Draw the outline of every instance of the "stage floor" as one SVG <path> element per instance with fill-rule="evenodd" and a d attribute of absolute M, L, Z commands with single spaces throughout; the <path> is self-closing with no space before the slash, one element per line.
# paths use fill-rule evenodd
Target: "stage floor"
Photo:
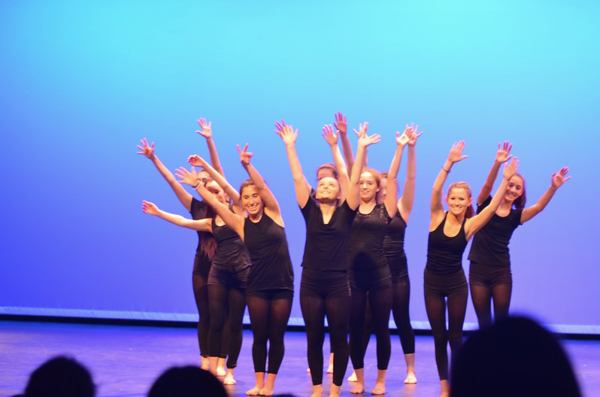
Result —
<path fill-rule="evenodd" d="M 62 354 L 74 357 L 90 369 L 98 388 L 98 397 L 145 396 L 152 382 L 169 366 L 199 365 L 196 329 L 132 326 L 44 323 L 9 321 L 0 321 L 0 396 L 12 396 L 23 391 L 30 373 L 43 362 L 54 356 Z M 435 367 L 432 336 L 417 336 L 416 352 L 417 385 L 403 385 L 405 366 L 398 336 L 392 335 L 392 358 L 388 372 L 387 395 L 402 397 L 430 397 L 439 395 L 439 384 Z M 312 387 L 307 369 L 305 333 L 289 331 L 286 335 L 286 354 L 277 379 L 276 393 L 289 393 L 299 397 L 311 395 Z M 585 397 L 600 396 L 600 340 L 566 340 L 564 345 L 570 355 Z M 250 331 L 244 331 L 244 340 L 238 366 L 235 372 L 236 386 L 227 386 L 231 396 L 244 396 L 246 391 L 254 385 L 251 351 L 252 336 Z M 366 383 L 366 394 L 370 395 L 370 389 L 374 384 L 376 372 L 375 353 L 375 342 L 373 337 L 365 361 Z M 351 383 L 345 382 L 342 388 L 342 396 L 350 396 Z M 327 393 L 332 378 L 325 374 L 324 387 Z M 325 340 L 325 353 L 329 355 L 329 342 Z M 347 377 L 351 371 L 351 363 L 348 368 Z"/>

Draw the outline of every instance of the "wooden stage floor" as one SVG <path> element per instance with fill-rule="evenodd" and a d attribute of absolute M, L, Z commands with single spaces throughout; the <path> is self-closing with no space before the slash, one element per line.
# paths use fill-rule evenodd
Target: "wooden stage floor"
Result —
<path fill-rule="evenodd" d="M 196 330 L 191 328 L 177 328 L 134 326 L 49 323 L 11 321 L 0 321 L 0 396 L 11 396 L 22 392 L 30 373 L 43 362 L 56 355 L 65 354 L 74 357 L 90 369 L 98 388 L 98 397 L 145 396 L 154 379 L 170 366 L 199 365 Z M 439 384 L 434 360 L 432 336 L 417 336 L 416 359 L 418 385 L 403 385 L 405 366 L 398 336 L 392 335 L 392 357 L 388 373 L 387 396 L 409 397 L 434 397 L 439 395 Z M 305 333 L 289 331 L 286 335 L 286 353 L 276 384 L 276 393 L 289 393 L 299 397 L 310 396 L 312 388 L 307 370 Z M 563 344 L 570 355 L 585 396 L 590 397 L 600 396 L 600 340 L 565 340 Z M 244 341 L 236 374 L 237 386 L 227 386 L 231 396 L 244 396 L 246 391 L 254 385 L 251 351 L 252 336 L 250 331 L 244 331 Z M 365 369 L 367 380 L 365 395 L 370 395 L 370 389 L 374 384 L 376 371 L 375 354 L 375 342 L 372 338 L 365 361 Z M 342 391 L 342 396 L 350 396 L 350 384 L 345 381 Z M 327 374 L 324 378 L 325 392 L 329 390 L 331 379 Z M 325 354 L 329 353 L 329 342 L 325 340 Z M 351 363 L 347 372 L 348 377 L 351 369 Z"/>

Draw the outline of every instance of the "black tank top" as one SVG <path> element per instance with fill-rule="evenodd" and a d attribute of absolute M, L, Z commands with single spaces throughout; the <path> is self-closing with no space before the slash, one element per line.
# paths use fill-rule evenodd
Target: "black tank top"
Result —
<path fill-rule="evenodd" d="M 212 264 L 215 268 L 230 271 L 236 273 L 247 269 L 251 264 L 250 258 L 247 249 L 238 234 L 226 225 L 221 226 L 217 226 L 215 221 L 216 217 L 212 217 L 212 224 L 213 234 L 217 244 L 217 249 Z"/>
<path fill-rule="evenodd" d="M 353 221 L 350 236 L 350 268 L 353 270 L 364 270 L 375 269 L 387 266 L 388 264 L 383 247 L 384 240 L 387 228 L 391 220 L 388 214 L 384 204 L 377 204 L 369 214 L 363 214 L 358 211 Z"/>
<path fill-rule="evenodd" d="M 207 232 L 202 232 L 198 231 L 198 243 L 196 251 L 196 256 L 200 262 L 199 261 L 198 266 L 203 268 L 211 266 L 211 262 L 206 253 L 202 249 L 202 245 L 201 243 L 203 239 L 214 238 L 211 234 Z M 200 201 L 193 197 L 192 198 L 190 212 L 192 219 L 199 220 L 207 218 L 208 206 L 205 201 Z"/>
<path fill-rule="evenodd" d="M 511 209 L 508 215 L 504 217 L 499 216 L 495 213 L 487 224 L 475 234 L 468 259 L 473 262 L 483 265 L 503 267 L 510 267 L 509 242 L 514 231 L 520 224 L 522 209 Z M 490 196 L 477 208 L 478 214 L 490 204 L 492 197 Z"/>
<path fill-rule="evenodd" d="M 250 255 L 252 266 L 248 279 L 247 286 L 247 291 L 274 289 L 286 289 L 293 290 L 293 270 L 284 228 L 275 223 L 264 211 L 261 219 L 255 223 L 248 218 L 245 219 L 244 227 L 245 243 Z"/>
<path fill-rule="evenodd" d="M 405 233 L 407 225 L 403 218 L 401 216 L 398 210 L 387 227 L 386 234 L 383 245 L 386 257 L 391 258 L 397 257 L 404 258 L 404 262 L 406 262 L 406 257 L 404 249 L 404 245 Z"/>
<path fill-rule="evenodd" d="M 435 230 L 429 233 L 428 244 L 427 262 L 426 267 L 430 272 L 442 275 L 450 275 L 462 270 L 462 257 L 468 242 L 464 230 L 465 223 L 467 218 L 464 219 L 459 232 L 456 236 L 452 237 L 446 236 L 443 231 L 447 216 L 447 211 L 443 220 Z"/>

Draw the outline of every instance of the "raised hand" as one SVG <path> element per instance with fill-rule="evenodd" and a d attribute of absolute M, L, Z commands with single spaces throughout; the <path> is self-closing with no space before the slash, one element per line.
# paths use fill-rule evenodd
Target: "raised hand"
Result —
<path fill-rule="evenodd" d="M 368 137 L 365 133 L 365 135 L 359 137 L 358 141 L 358 145 L 363 147 L 367 147 L 380 141 L 381 137 L 380 135 L 374 134 Z"/>
<path fill-rule="evenodd" d="M 282 121 L 277 121 L 275 124 L 276 129 L 274 130 L 275 134 L 276 132 L 279 136 L 281 131 L 286 125 L 286 124 L 284 120 L 280 120 Z"/>
<path fill-rule="evenodd" d="M 201 135 L 207 139 L 212 138 L 212 122 L 207 123 L 206 119 L 200 117 L 197 121 L 201 128 L 202 129 L 195 132 Z"/>
<path fill-rule="evenodd" d="M 499 143 L 498 146 L 498 150 L 495 158 L 495 162 L 499 164 L 505 163 L 513 157 L 509 154 L 512 148 L 512 144 L 511 144 L 507 141 L 503 142 L 505 143 Z"/>
<path fill-rule="evenodd" d="M 515 174 L 519 167 L 519 162 L 517 157 L 513 157 L 510 163 L 506 163 L 504 167 L 503 175 L 506 180 L 510 180 L 511 177 Z"/>
<path fill-rule="evenodd" d="M 336 134 L 334 130 L 332 125 L 326 125 L 323 127 L 323 131 L 322 135 L 329 145 L 333 147 L 333 146 L 337 145 L 338 139 L 338 135 L 340 134 Z"/>
<path fill-rule="evenodd" d="M 147 140 L 148 139 L 144 138 L 143 139 L 139 141 L 141 142 L 141 146 L 137 144 L 137 147 L 140 151 L 136 153 L 142 155 L 143 155 L 152 160 L 154 157 L 154 142 L 150 145 L 149 145 Z"/>
<path fill-rule="evenodd" d="M 276 126 L 279 130 L 274 130 L 282 139 L 286 145 L 293 144 L 295 143 L 297 137 L 298 131 L 296 128 L 295 132 L 291 125 L 286 125 L 282 119 L 282 124 L 277 121 Z"/>
<path fill-rule="evenodd" d="M 355 129 L 353 130 L 358 137 L 361 138 L 362 136 L 366 136 L 368 127 L 368 122 L 364 122 L 366 123 L 359 124 L 359 131 L 358 131 Z"/>
<path fill-rule="evenodd" d="M 411 131 L 412 131 L 407 125 L 407 127 L 403 133 L 397 132 L 396 135 L 396 143 L 402 147 L 406 146 L 410 141 L 411 137 Z"/>
<path fill-rule="evenodd" d="M 248 145 L 247 143 L 242 151 L 239 145 L 236 145 L 239 153 L 240 155 L 240 160 L 243 166 L 245 167 L 249 165 L 250 164 L 250 160 L 254 153 L 248 152 L 247 153 Z"/>
<path fill-rule="evenodd" d="M 448 161 L 455 163 L 463 160 L 467 158 L 469 156 L 463 155 L 462 156 L 462 152 L 465 146 L 465 142 L 464 141 L 460 141 L 456 143 L 454 143 L 448 156 Z"/>
<path fill-rule="evenodd" d="M 142 205 L 142 209 L 144 213 L 152 215 L 158 215 L 159 208 L 158 210 L 158 208 L 155 204 L 144 200 Z"/>
<path fill-rule="evenodd" d="M 201 157 L 197 155 L 192 155 L 191 157 L 190 155 L 187 161 L 187 162 L 193 166 L 198 167 L 205 168 L 206 164 L 207 164 L 205 160 Z"/>
<path fill-rule="evenodd" d="M 190 171 L 183 167 L 178 168 L 175 173 L 176 177 L 180 178 L 179 183 L 183 183 L 192 186 L 196 186 L 198 183 L 198 176 L 196 171 L 194 167 L 192 166 Z"/>
<path fill-rule="evenodd" d="M 334 126 L 336 130 L 343 134 L 347 134 L 347 121 L 346 116 L 345 116 L 340 112 L 339 112 L 335 114 L 335 121 Z"/>
<path fill-rule="evenodd" d="M 557 189 L 562 186 L 565 182 L 572 178 L 571 177 L 571 176 L 565 178 L 566 174 L 570 171 L 568 167 L 564 167 L 559 170 L 559 172 L 552 173 L 552 186 Z"/>
<path fill-rule="evenodd" d="M 418 129 L 419 127 L 417 124 L 416 128 L 412 122 L 410 126 L 406 125 L 406 129 L 410 129 L 410 135 L 409 133 L 410 138 L 408 144 L 410 146 L 415 146 L 418 139 L 423 133 L 423 132 L 418 133 Z"/>

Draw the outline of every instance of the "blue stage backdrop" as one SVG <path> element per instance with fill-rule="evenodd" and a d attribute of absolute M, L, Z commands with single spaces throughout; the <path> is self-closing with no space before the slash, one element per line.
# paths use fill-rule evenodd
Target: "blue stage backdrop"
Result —
<path fill-rule="evenodd" d="M 172 170 L 185 165 L 189 154 L 209 155 L 203 138 L 195 133 L 198 116 L 213 121 L 214 138 L 228 179 L 237 187 L 245 177 L 234 145 L 249 142 L 256 168 L 264 174 L 282 207 L 296 278 L 296 295 L 290 324 L 303 324 L 298 296 L 305 228 L 295 197 L 284 146 L 273 130 L 273 123 L 282 118 L 299 130 L 297 149 L 308 181 L 315 182 L 317 165 L 331 161 L 330 150 L 320 135 L 322 125 L 332 123 L 335 111 L 346 113 L 351 129 L 368 120 L 371 132 L 383 135 L 381 143 L 369 150 L 369 165 L 386 170 L 392 158 L 395 132 L 415 121 L 425 132 L 419 141 L 416 202 L 407 230 L 406 248 L 412 287 L 411 314 L 416 328 L 428 328 L 422 289 L 428 231 L 430 188 L 453 142 L 465 139 L 468 158 L 454 167 L 448 181 L 468 180 L 476 196 L 493 161 L 498 142 L 510 140 L 526 180 L 529 205 L 535 203 L 550 184 L 551 173 L 569 165 L 573 178 L 560 189 L 543 214 L 516 230 L 511 245 L 514 283 L 512 311 L 531 314 L 562 331 L 600 334 L 598 237 L 598 170 L 600 82 L 600 4 L 596 1 L 330 1 L 173 1 L 4 1 L 0 2 L 0 107 L 2 190 L 0 269 L 0 314 L 18 314 L 194 321 L 197 317 L 190 281 L 197 234 L 141 212 L 142 199 L 153 201 L 163 210 L 189 216 L 149 160 L 136 154 L 136 144 L 144 137 L 155 143 L 157 156 Z M 466 328 L 474 326 L 475 314 L 469 301 Z M 405 177 L 406 155 L 400 171 L 400 187 Z"/>

